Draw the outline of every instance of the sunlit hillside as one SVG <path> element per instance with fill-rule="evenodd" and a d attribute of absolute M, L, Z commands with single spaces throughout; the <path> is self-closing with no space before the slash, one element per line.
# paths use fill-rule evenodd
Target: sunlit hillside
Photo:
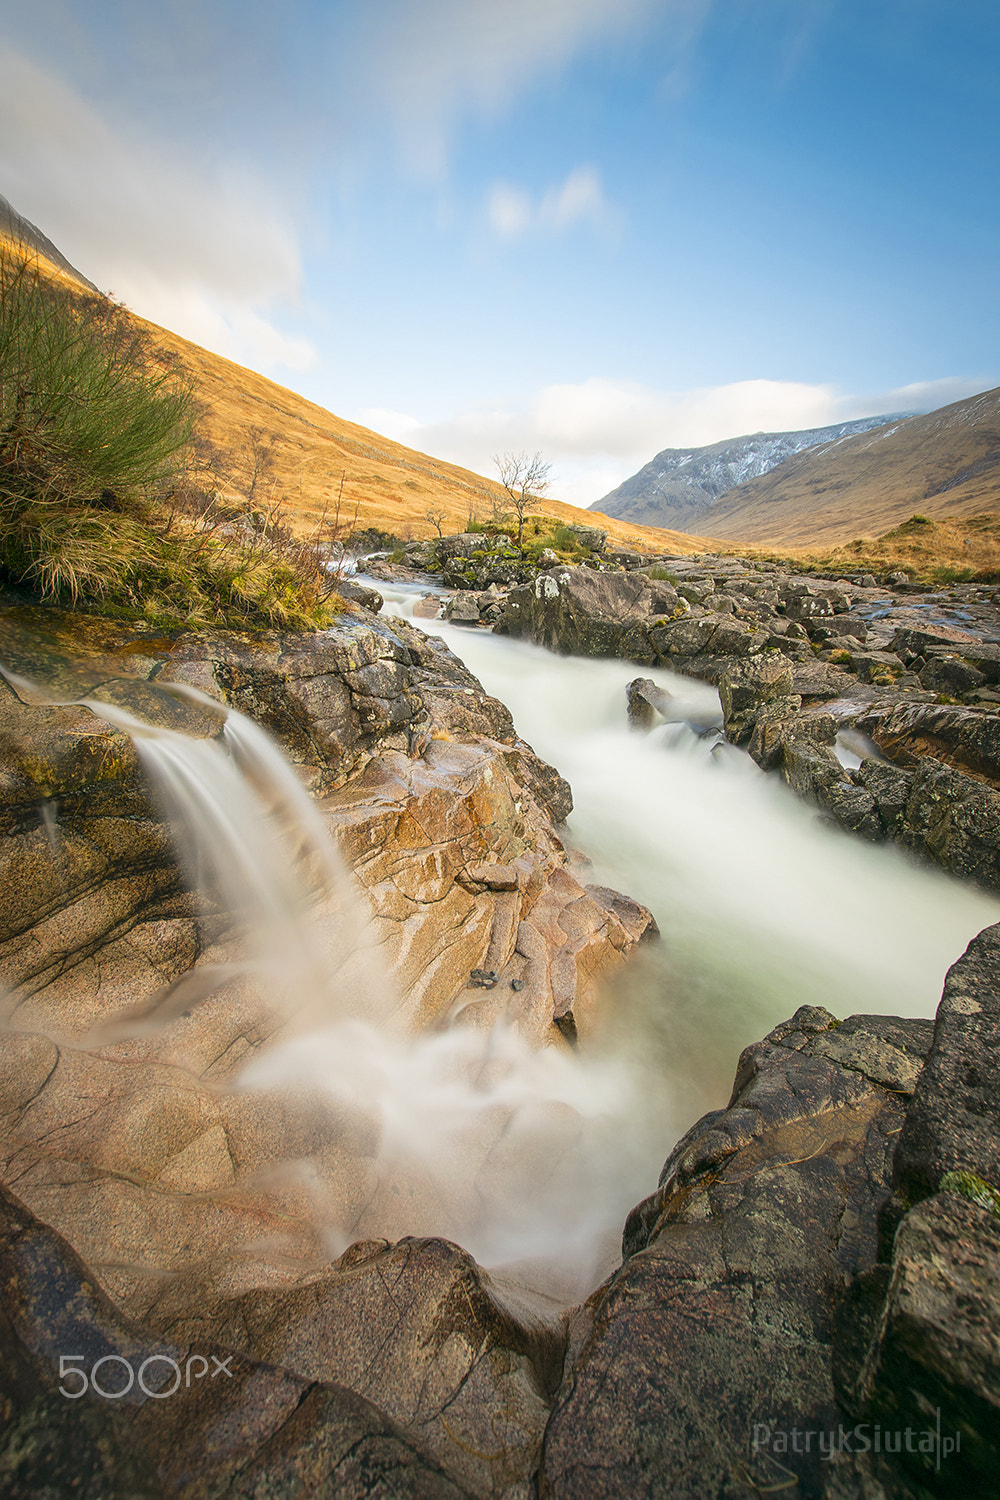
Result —
<path fill-rule="evenodd" d="M 300 535 L 344 535 L 373 526 L 406 539 L 465 529 L 471 519 L 488 520 L 503 494 L 494 480 L 409 448 L 337 416 L 288 389 L 130 313 L 156 349 L 171 358 L 192 383 L 199 410 L 196 458 L 205 487 L 218 489 L 222 499 L 269 511 L 275 507 L 281 520 Z M 705 548 L 704 539 L 594 516 L 590 512 L 547 498 L 536 509 L 566 522 L 601 526 L 617 544 L 641 550 L 691 552 Z M 71 271 L 56 265 L 35 247 L 28 248 L 44 276 L 90 294 L 90 287 L 77 283 Z M 24 253 L 24 246 L 6 241 Z"/>

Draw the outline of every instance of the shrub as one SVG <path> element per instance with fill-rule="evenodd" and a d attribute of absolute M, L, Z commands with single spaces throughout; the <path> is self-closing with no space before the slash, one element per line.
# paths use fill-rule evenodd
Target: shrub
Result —
<path fill-rule="evenodd" d="M 284 550 L 261 527 L 226 526 L 213 498 L 192 492 L 184 477 L 195 414 L 192 390 L 173 368 L 157 358 L 127 313 L 102 297 L 85 297 L 44 278 L 37 264 L 0 247 L 0 575 L 48 600 L 98 606 L 113 614 L 140 614 L 163 623 L 309 626 L 327 618 L 330 587 L 314 553 L 287 535 Z M 262 533 L 248 546 L 243 534 Z"/>
<path fill-rule="evenodd" d="M 148 528 L 149 502 L 181 468 L 192 425 L 192 394 L 169 370 L 149 367 L 139 335 L 110 303 L 107 315 L 96 315 L 68 292 L 43 281 L 37 269 L 7 253 L 0 255 L 0 564 L 16 578 L 36 584 L 44 597 L 108 594 L 127 575 L 156 561 L 155 538 Z"/>

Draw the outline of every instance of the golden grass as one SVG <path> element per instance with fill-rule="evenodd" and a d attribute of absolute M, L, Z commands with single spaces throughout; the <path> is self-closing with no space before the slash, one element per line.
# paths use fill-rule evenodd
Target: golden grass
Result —
<path fill-rule="evenodd" d="M 829 550 L 797 549 L 793 552 L 760 554 L 793 566 L 812 566 L 824 571 L 847 572 L 869 571 L 878 576 L 897 571 L 906 572 L 912 580 L 929 586 L 954 582 L 1000 582 L 1000 515 L 992 513 L 964 518 L 936 520 L 918 513 L 875 539 L 858 538 Z"/>

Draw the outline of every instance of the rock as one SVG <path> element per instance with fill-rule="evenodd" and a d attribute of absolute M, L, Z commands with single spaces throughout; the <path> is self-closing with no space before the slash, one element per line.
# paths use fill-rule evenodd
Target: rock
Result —
<path fill-rule="evenodd" d="M 950 695 L 967 693 L 983 685 L 987 680 L 986 675 L 956 653 L 936 651 L 917 675 L 923 687 L 937 693 Z"/>
<path fill-rule="evenodd" d="M 627 685 L 628 722 L 633 728 L 647 729 L 652 727 L 658 717 L 663 716 L 668 712 L 672 701 L 671 695 L 648 678 L 636 678 Z"/>
<path fill-rule="evenodd" d="M 760 649 L 764 641 L 754 627 L 723 614 L 711 613 L 696 618 L 681 619 L 675 623 L 655 624 L 648 632 L 649 643 L 663 664 L 676 669 L 680 661 L 686 664 L 708 656 L 741 656 Z"/>
<path fill-rule="evenodd" d="M 904 1113 L 899 1096 L 864 1073 L 866 1053 L 883 1076 L 911 1075 L 910 1050 L 920 1043 L 910 1030 L 867 1036 L 868 1018 L 857 1017 L 841 1050 L 851 1067 L 824 1055 L 838 1029 L 829 1014 L 805 1008 L 742 1056 L 730 1107 L 709 1114 L 682 1139 L 665 1165 L 658 1192 L 633 1212 L 626 1227 L 623 1266 L 590 1301 L 590 1314 L 545 1434 L 540 1491 L 553 1497 L 735 1495 L 796 1478 L 803 1494 L 823 1495 L 828 1469 L 816 1451 L 781 1451 L 780 1467 L 761 1441 L 761 1423 L 770 1431 L 836 1430 L 838 1415 L 830 1366 L 836 1308 L 844 1282 L 875 1265 L 877 1210 L 888 1189 L 893 1139 Z"/>
<path fill-rule="evenodd" d="M 910 1108 L 896 1154 L 895 1180 L 897 1189 L 908 1201 L 918 1201 L 938 1191 L 945 1172 L 971 1171 L 1000 1190 L 1000 1034 L 1000 994 L 997 983 L 1000 972 L 1000 924 L 980 932 L 947 975 L 925 1071 Z"/>
<path fill-rule="evenodd" d="M 480 604 L 478 596 L 462 595 L 455 595 L 449 599 L 445 606 L 445 618 L 454 624 L 480 625 Z"/>
<path fill-rule="evenodd" d="M 566 529 L 571 533 L 579 546 L 597 554 L 603 553 L 607 538 L 607 533 L 598 528 L 582 525 L 568 525 Z"/>
<path fill-rule="evenodd" d="M 211 1500 L 225 1493 L 254 1497 L 327 1492 L 353 1500 L 379 1493 L 408 1493 L 429 1500 L 459 1500 L 466 1493 L 376 1405 L 335 1384 L 304 1380 L 285 1370 L 249 1359 L 205 1335 L 193 1344 L 166 1338 L 121 1317 L 70 1247 L 0 1187 L 0 1330 L 4 1372 L 0 1382 L 0 1489 L 12 1500 L 30 1496 L 91 1495 L 106 1500 Z"/>
<path fill-rule="evenodd" d="M 899 657 L 892 652 L 870 651 L 861 651 L 850 649 L 850 665 L 862 682 L 890 686 L 903 671 L 903 663 Z"/>
<path fill-rule="evenodd" d="M 835 822 L 847 831 L 855 833 L 874 843 L 884 839 L 885 833 L 876 811 L 875 799 L 865 787 L 852 782 L 832 750 L 823 745 L 791 739 L 781 746 L 781 773 L 787 784 L 800 795 L 817 804 Z"/>
<path fill-rule="evenodd" d="M 916 702 L 899 702 L 884 708 L 877 706 L 858 720 L 858 726 L 891 761 L 911 769 L 928 758 L 1000 784 L 1000 714 L 958 706 Z"/>
<path fill-rule="evenodd" d="M 379 1408 L 417 1451 L 427 1455 L 468 1493 L 480 1496 L 526 1495 L 564 1358 L 565 1330 L 560 1316 L 544 1319 L 501 1291 L 465 1251 L 440 1239 L 406 1239 L 393 1246 L 377 1241 L 354 1245 L 340 1260 L 299 1286 L 256 1289 L 234 1298 L 197 1305 L 189 1293 L 183 1300 L 198 1311 L 178 1322 L 171 1314 L 171 1287 L 151 1309 L 150 1322 L 193 1344 L 209 1336 L 248 1358 L 291 1372 L 303 1380 L 348 1390 Z"/>
<path fill-rule="evenodd" d="M 737 665 L 720 680 L 719 687 L 724 717 L 728 720 L 759 704 L 786 696 L 791 692 L 793 673 L 792 664 L 780 653 L 767 652 Z"/>
<path fill-rule="evenodd" d="M 785 745 L 794 741 L 814 745 L 834 745 L 837 736 L 838 723 L 832 715 L 813 712 L 800 713 L 801 701 L 795 694 L 766 704 L 755 714 L 752 733 L 747 748 L 753 759 L 766 771 L 780 764 Z"/>
<path fill-rule="evenodd" d="M 855 1410 L 870 1423 L 877 1421 L 885 1433 L 904 1434 L 894 1464 L 934 1495 L 991 1494 L 995 1489 L 1000 1425 L 1000 1219 L 960 1196 L 946 1193 L 927 1198 L 905 1216 L 897 1232 L 886 1301 L 852 1395 Z"/>
<path fill-rule="evenodd" d="M 880 821 L 890 838 L 899 838 L 905 829 L 906 811 L 914 780 L 913 774 L 882 760 L 870 756 L 863 759 L 857 773 L 857 780 L 873 797 Z"/>
<path fill-rule="evenodd" d="M 596 572 L 575 566 L 540 575 L 531 586 L 513 589 L 505 599 L 497 632 L 530 639 L 560 653 L 587 656 L 616 656 L 651 664 L 657 656 L 647 637 L 647 627 L 655 617 L 670 616 L 678 607 L 677 597 L 671 586 L 653 581 L 638 573 Z"/>
<path fill-rule="evenodd" d="M 349 578 L 344 578 L 337 581 L 337 591 L 344 599 L 376 614 L 382 609 L 384 601 L 382 595 L 375 590 L 360 584 Z"/>

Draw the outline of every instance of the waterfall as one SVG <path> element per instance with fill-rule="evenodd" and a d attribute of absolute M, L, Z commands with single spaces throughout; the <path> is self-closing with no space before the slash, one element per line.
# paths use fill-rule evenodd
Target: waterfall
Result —
<path fill-rule="evenodd" d="M 296 1028 L 352 1015 L 386 1018 L 397 1008 L 364 904 L 317 808 L 273 739 L 254 722 L 190 687 L 172 684 L 168 690 L 207 706 L 221 717 L 221 739 L 201 739 L 143 722 L 117 706 L 93 699 L 83 700 L 95 715 L 130 734 L 174 837 L 189 882 L 210 909 L 216 906 L 242 930 L 257 984 L 282 1018 Z"/>
<path fill-rule="evenodd" d="M 361 896 L 330 838 L 324 819 L 272 738 L 261 727 L 190 688 L 169 688 L 208 706 L 223 718 L 219 740 L 199 739 L 141 722 L 115 705 L 85 699 L 92 712 L 130 734 L 175 837 L 188 877 L 209 907 L 219 907 L 244 930 L 252 976 L 285 1023 L 274 1044 L 257 1055 L 236 1082 L 242 1091 L 308 1089 L 329 1099 L 328 1139 L 316 1160 L 288 1163 L 290 1175 L 310 1190 L 332 1254 L 359 1238 L 441 1235 L 459 1243 L 485 1265 L 570 1302 L 587 1292 L 614 1263 L 625 1213 L 653 1184 L 667 1142 L 682 1128 L 641 1044 L 622 1025 L 610 1029 L 600 1056 L 529 1046 L 512 1021 L 478 1029 L 474 1009 L 442 1032 L 409 1034 L 397 1022 L 394 998 L 374 945 Z"/>

